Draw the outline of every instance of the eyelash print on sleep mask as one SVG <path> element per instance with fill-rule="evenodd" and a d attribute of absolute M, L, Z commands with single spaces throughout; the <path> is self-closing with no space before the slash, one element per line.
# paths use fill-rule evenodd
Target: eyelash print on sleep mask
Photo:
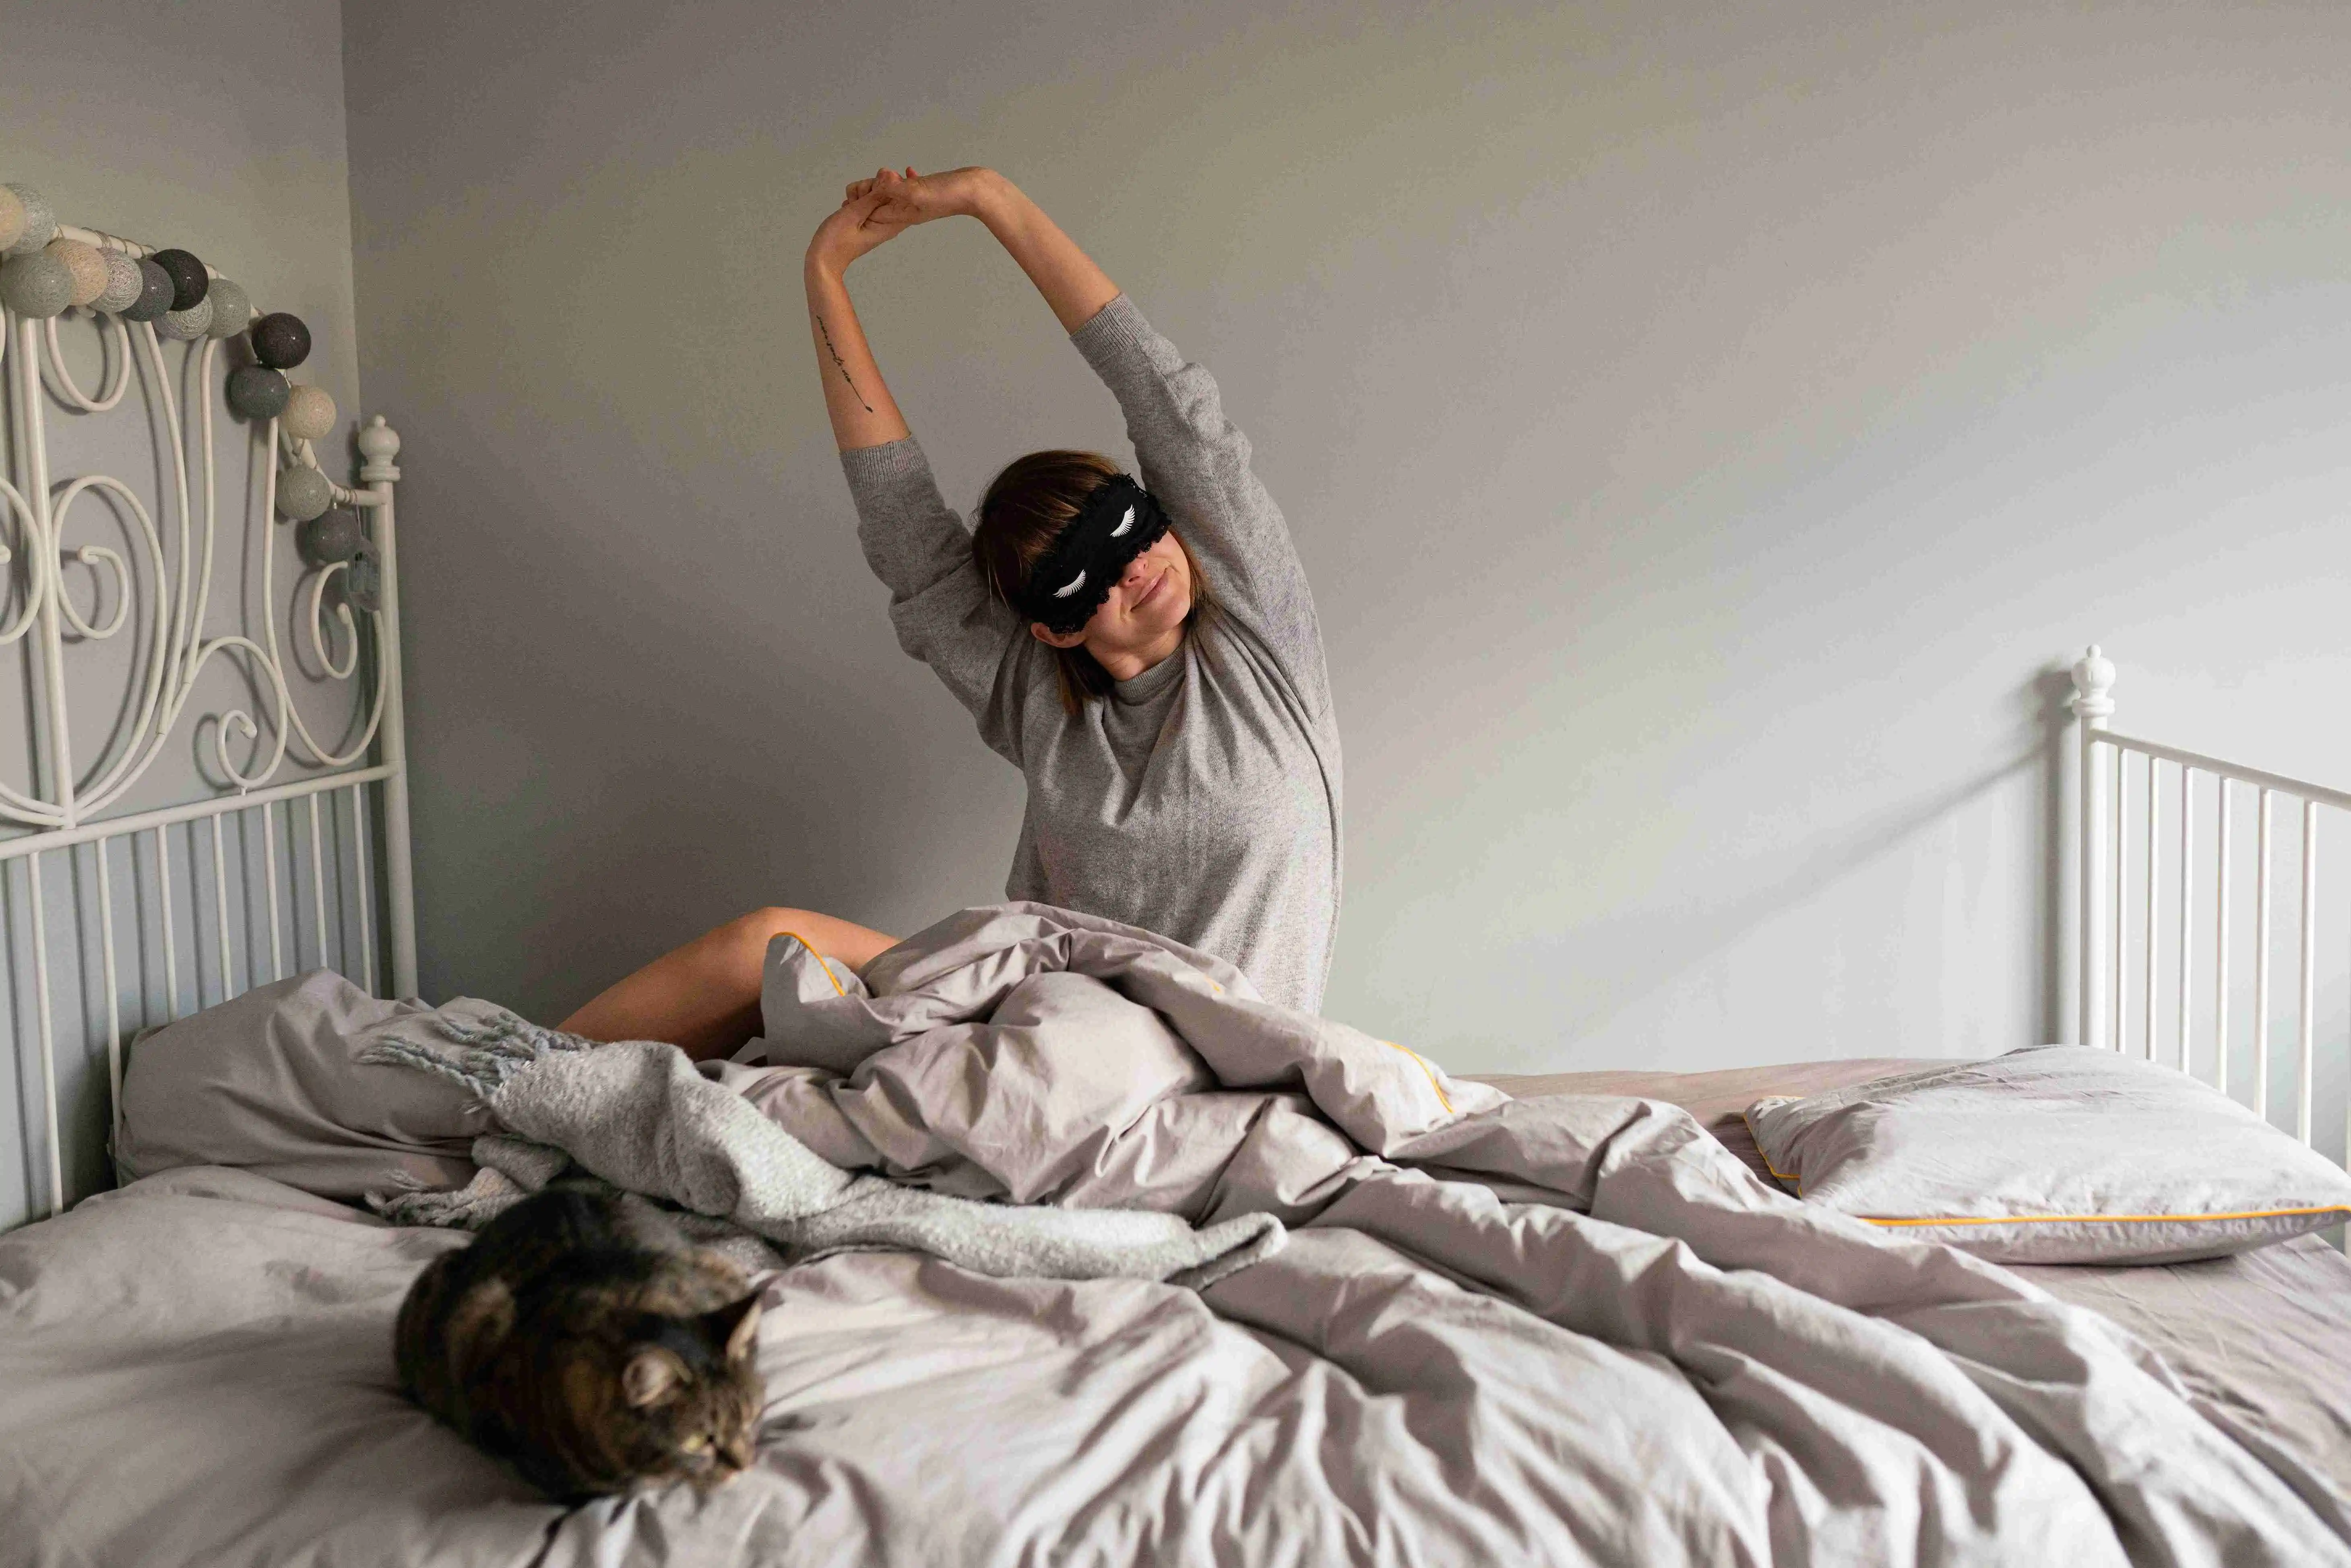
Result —
<path fill-rule="evenodd" d="M 1117 474 L 1098 485 L 1029 574 L 1014 606 L 1022 615 L 1061 635 L 1081 629 L 1134 559 L 1153 545 L 1168 529 L 1169 522 L 1156 500 L 1131 477 Z"/>

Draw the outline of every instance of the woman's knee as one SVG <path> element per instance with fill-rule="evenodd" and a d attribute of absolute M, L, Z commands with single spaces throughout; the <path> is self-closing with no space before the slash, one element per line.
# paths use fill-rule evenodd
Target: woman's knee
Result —
<path fill-rule="evenodd" d="M 895 943 L 896 939 L 835 916 L 800 908 L 771 906 L 751 910 L 712 935 L 724 938 L 731 950 L 759 954 L 762 961 L 768 944 L 778 935 L 791 935 L 822 957 L 838 961 L 862 971 L 866 962 Z"/>
<path fill-rule="evenodd" d="M 763 954 L 774 937 L 789 932 L 814 945 L 815 939 L 808 929 L 823 919 L 809 910 L 789 907 L 768 906 L 749 910 L 710 934 L 717 944 L 732 951 Z"/>

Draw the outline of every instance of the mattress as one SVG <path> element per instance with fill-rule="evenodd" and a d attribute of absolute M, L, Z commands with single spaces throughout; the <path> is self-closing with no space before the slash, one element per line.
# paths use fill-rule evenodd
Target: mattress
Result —
<path fill-rule="evenodd" d="M 2229 1258 L 2154 1266 L 2015 1265 L 2013 1272 L 2069 1303 L 2095 1311 L 2159 1353 L 2186 1383 L 2235 1416 L 2245 1438 L 2289 1451 L 2322 1457 L 2333 1475 L 2351 1480 L 2351 1260 L 2316 1235 Z M 1548 1095 L 1621 1095 L 1662 1100 L 1683 1106 L 1762 1179 L 1770 1176 L 1741 1113 L 1756 1100 L 1771 1096 L 1803 1096 L 1938 1064 L 1920 1059 L 1872 1058 L 1747 1067 L 1697 1074 L 1618 1071 L 1483 1078 L 1519 1098 Z"/>

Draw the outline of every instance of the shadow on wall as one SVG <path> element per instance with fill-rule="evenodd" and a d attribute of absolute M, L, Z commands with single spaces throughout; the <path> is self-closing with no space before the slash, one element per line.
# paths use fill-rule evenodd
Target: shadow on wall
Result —
<path fill-rule="evenodd" d="M 2010 692 L 2023 742 L 1999 763 L 1938 790 L 1856 823 L 1796 852 L 1749 889 L 1720 899 L 1646 909 L 1521 945 L 1509 961 L 1532 973 L 1573 974 L 1573 1002 L 1558 1009 L 1563 1025 L 1551 1050 L 1601 1034 L 1628 1013 L 1698 987 L 1692 978 L 1764 928 L 1920 839 L 1949 827 L 1973 806 L 2038 776 L 2019 877 L 2034 888 L 2032 927 L 2019 945 L 2019 961 L 2033 964 L 2042 980 L 2034 992 L 2034 1042 L 2065 1039 L 2072 880 L 2067 862 L 2074 734 L 2069 668 L 2054 662 Z M 1781 1057 L 1818 1056 L 1817 1045 Z"/>

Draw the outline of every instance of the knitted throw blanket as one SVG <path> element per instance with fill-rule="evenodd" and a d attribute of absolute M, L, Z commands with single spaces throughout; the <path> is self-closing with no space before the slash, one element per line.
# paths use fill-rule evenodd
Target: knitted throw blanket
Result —
<path fill-rule="evenodd" d="M 1178 1216 L 1145 1210 L 1069 1209 L 980 1203 L 843 1170 L 824 1160 L 734 1091 L 703 1077 L 676 1046 L 646 1041 L 599 1044 L 503 1013 L 479 1028 L 437 1012 L 420 1012 L 358 1059 L 435 1072 L 473 1086 L 507 1131 L 477 1138 L 472 1154 L 482 1169 L 465 1189 L 371 1196 L 371 1205 L 396 1223 L 476 1229 L 574 1164 L 614 1186 L 677 1206 L 691 1235 L 753 1263 L 802 1262 L 847 1250 L 914 1250 L 988 1276 L 1156 1279 L 1198 1289 L 1278 1251 L 1286 1234 L 1274 1216 L 1250 1213 L 1196 1230 Z"/>

